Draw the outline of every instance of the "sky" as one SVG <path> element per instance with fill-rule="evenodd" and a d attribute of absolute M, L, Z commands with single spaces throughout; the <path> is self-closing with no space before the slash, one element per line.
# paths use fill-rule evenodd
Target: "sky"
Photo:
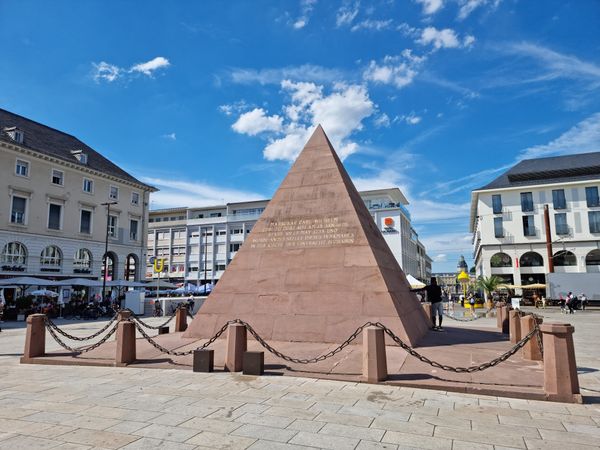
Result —
<path fill-rule="evenodd" d="M 472 266 L 472 249 L 468 218 L 471 190 L 483 186 L 521 159 L 600 150 L 600 2 L 596 0 L 411 0 L 161 1 L 64 1 L 0 0 L 0 107 L 77 136 L 141 180 L 161 189 L 151 197 L 151 208 L 210 205 L 271 197 L 316 125 L 322 124 L 359 191 L 399 186 L 408 198 L 413 225 L 434 261 L 433 272 L 454 271 L 461 254 Z"/>

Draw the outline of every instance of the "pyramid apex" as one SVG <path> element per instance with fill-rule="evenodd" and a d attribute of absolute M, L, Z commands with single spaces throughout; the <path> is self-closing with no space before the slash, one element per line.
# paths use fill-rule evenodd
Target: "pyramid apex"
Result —
<path fill-rule="evenodd" d="M 323 146 L 327 146 L 333 149 L 333 148 L 321 124 L 318 124 L 313 132 L 311 136 L 305 145 L 305 148 L 310 147 Z"/>

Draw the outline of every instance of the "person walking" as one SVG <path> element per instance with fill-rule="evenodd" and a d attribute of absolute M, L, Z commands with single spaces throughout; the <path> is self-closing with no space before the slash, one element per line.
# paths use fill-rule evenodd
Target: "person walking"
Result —
<path fill-rule="evenodd" d="M 546 309 L 546 299 L 544 295 L 543 294 L 541 300 L 542 304 L 542 308 L 545 309 Z"/>
<path fill-rule="evenodd" d="M 585 311 L 588 301 L 587 297 L 583 292 L 580 297 L 582 311 Z"/>
<path fill-rule="evenodd" d="M 433 325 L 432 329 L 436 331 L 443 331 L 442 325 L 443 313 L 442 291 L 440 286 L 437 283 L 436 277 L 431 277 L 431 283 L 424 288 L 426 293 L 427 299 L 431 304 L 432 308 L 432 319 Z M 436 316 L 438 317 L 439 324 L 440 325 L 436 326 Z"/>
<path fill-rule="evenodd" d="M 574 314 L 574 305 L 575 301 L 574 296 L 572 293 L 573 292 L 569 292 L 566 298 L 566 302 L 565 302 L 568 309 L 568 313 L 570 314 Z"/>
<path fill-rule="evenodd" d="M 468 297 L 470 306 L 471 314 L 474 318 L 475 315 L 475 297 L 473 293 L 471 292 Z"/>

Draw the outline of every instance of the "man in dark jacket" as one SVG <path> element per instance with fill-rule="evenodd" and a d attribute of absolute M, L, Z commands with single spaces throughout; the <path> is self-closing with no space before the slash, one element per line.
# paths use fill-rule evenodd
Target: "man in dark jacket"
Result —
<path fill-rule="evenodd" d="M 432 277 L 431 280 L 430 285 L 425 286 L 424 290 L 426 291 L 427 295 L 427 301 L 431 303 L 432 307 L 432 313 L 433 329 L 438 331 L 442 331 L 443 307 L 442 296 L 442 292 L 441 288 L 437 283 L 436 277 Z M 436 315 L 439 321 L 439 326 L 436 326 Z"/>

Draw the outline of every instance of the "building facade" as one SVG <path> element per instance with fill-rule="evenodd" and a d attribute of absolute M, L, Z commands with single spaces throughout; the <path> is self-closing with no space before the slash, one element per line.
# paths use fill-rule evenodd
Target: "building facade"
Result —
<path fill-rule="evenodd" d="M 149 194 L 156 190 L 134 178 L 75 137 L 7 111 L 0 109 L 0 227 L 0 277 L 30 276 L 55 279 L 79 277 L 98 279 L 104 274 L 103 261 L 105 241 L 108 233 L 108 279 L 126 279 L 136 281 L 143 277 L 145 268 L 148 209 Z M 113 202 L 109 216 L 103 203 Z"/>
<path fill-rule="evenodd" d="M 552 258 L 555 272 L 600 272 L 600 152 L 526 160 L 522 161 L 487 185 L 472 192 L 470 229 L 473 234 L 474 258 L 477 276 L 495 275 L 512 284 L 522 285 L 543 282 L 550 269 L 546 245 L 547 236 L 544 218 L 544 206 L 548 205 L 549 219 L 549 240 L 552 244 Z"/>
<path fill-rule="evenodd" d="M 161 277 L 177 283 L 189 282 L 197 285 L 217 282 L 228 264 L 232 260 L 268 204 L 268 200 L 250 202 L 236 203 L 200 208 L 176 208 L 151 211 L 149 219 L 148 244 L 148 255 L 164 259 L 166 273 L 162 273 Z M 405 272 L 419 278 L 431 271 L 431 261 L 412 226 L 409 213 L 405 207 L 409 202 L 398 188 L 362 191 L 361 196 L 394 255 Z M 146 271 L 146 278 L 157 278 L 152 265 L 147 262 Z"/>

